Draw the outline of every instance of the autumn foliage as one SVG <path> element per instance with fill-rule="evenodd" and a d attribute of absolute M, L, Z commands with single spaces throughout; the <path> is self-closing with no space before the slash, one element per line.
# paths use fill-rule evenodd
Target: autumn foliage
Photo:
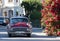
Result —
<path fill-rule="evenodd" d="M 42 5 L 43 5 L 43 9 L 41 10 L 42 14 L 42 18 L 41 23 L 42 26 L 45 26 L 45 33 L 46 31 L 47 35 L 51 35 L 60 36 L 60 0 L 43 0 Z"/>

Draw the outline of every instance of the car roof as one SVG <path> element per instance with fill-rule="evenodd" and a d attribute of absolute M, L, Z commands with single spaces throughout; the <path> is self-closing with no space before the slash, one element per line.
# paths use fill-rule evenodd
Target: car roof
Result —
<path fill-rule="evenodd" d="M 17 16 L 15 17 L 10 17 L 13 18 L 27 18 L 27 19 L 29 18 L 21 16 Z"/>

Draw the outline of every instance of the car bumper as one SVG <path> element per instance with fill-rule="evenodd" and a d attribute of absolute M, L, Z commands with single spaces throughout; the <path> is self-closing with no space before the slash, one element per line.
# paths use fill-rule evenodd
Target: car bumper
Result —
<path fill-rule="evenodd" d="M 27 32 L 17 31 L 15 32 L 8 32 L 8 34 L 12 34 L 14 37 L 15 35 L 26 36 L 27 34 L 31 34 L 33 32 Z"/>
<path fill-rule="evenodd" d="M 21 31 L 17 31 L 15 32 L 7 32 L 10 33 L 33 33 L 31 32 L 25 32 Z"/>
<path fill-rule="evenodd" d="M 17 28 L 9 29 L 7 30 L 8 34 L 19 35 L 23 34 L 21 35 L 25 34 L 23 35 L 27 34 L 31 34 L 32 32 L 32 28 L 28 28 L 30 29 L 23 27 L 25 28 L 21 27 L 23 28 Z"/>

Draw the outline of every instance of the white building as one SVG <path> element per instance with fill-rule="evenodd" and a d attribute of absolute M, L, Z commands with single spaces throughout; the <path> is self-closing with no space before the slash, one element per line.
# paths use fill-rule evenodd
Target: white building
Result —
<path fill-rule="evenodd" d="M 22 10 L 26 10 L 22 7 L 21 8 L 21 4 L 23 0 L 0 0 L 0 16 L 12 17 L 13 16 L 20 16 L 21 13 L 22 15 L 26 13 Z"/>

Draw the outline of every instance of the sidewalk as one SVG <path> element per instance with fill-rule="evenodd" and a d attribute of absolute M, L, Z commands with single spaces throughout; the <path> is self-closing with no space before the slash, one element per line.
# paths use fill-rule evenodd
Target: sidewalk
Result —
<path fill-rule="evenodd" d="M 37 36 L 49 36 L 45 33 L 41 32 L 33 32 L 32 34 L 36 35 Z"/>
<path fill-rule="evenodd" d="M 47 34 L 42 31 L 45 29 L 39 28 L 33 28 L 32 32 L 33 31 L 32 35 L 33 34 L 34 34 L 38 36 L 49 36 Z"/>

